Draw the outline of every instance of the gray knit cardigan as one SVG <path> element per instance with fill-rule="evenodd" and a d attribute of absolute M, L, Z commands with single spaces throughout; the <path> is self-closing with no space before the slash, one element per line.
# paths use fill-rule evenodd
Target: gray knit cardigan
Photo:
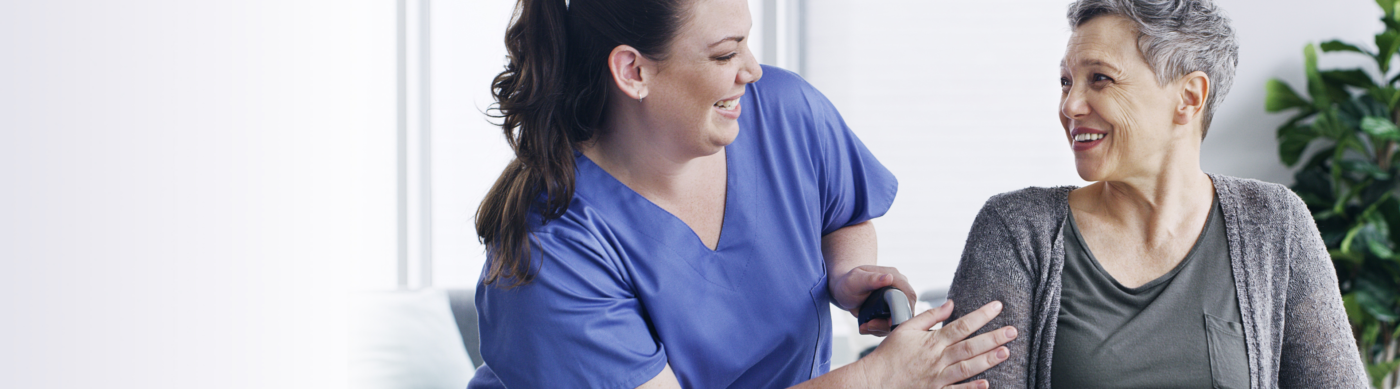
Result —
<path fill-rule="evenodd" d="M 1346 317 L 1331 259 L 1305 204 L 1285 186 L 1247 179 L 1211 175 L 1224 217 L 1230 258 L 1245 332 L 1251 388 L 1364 388 L 1370 386 Z M 948 295 L 956 307 L 950 321 L 995 300 L 1004 302 L 1004 312 L 977 333 L 1010 325 L 1017 328 L 1021 336 L 1009 343 L 1010 359 L 972 379 L 987 379 L 993 388 L 1049 388 L 1065 251 L 1062 235 L 1068 209 L 1068 196 L 1073 187 L 1051 188 L 1030 188 L 998 195 L 988 200 L 975 220 Z"/>

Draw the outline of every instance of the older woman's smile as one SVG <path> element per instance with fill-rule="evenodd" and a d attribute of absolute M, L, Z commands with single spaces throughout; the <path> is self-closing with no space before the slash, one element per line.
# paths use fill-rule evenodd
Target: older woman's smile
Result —
<path fill-rule="evenodd" d="M 1083 151 L 1091 149 L 1101 143 L 1103 139 L 1107 137 L 1107 132 L 1087 127 L 1078 127 L 1071 131 L 1072 146 L 1074 151 Z"/>

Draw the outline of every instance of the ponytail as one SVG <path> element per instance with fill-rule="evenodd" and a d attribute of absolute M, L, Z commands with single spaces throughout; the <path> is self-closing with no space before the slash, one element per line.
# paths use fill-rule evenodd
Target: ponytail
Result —
<path fill-rule="evenodd" d="M 477 238 L 486 246 L 489 266 L 482 281 L 485 286 L 504 281 L 506 289 L 531 282 L 531 213 L 540 214 L 540 225 L 561 217 L 568 208 L 575 189 L 575 145 L 591 139 L 604 114 L 612 76 L 606 64 L 609 53 L 619 45 L 631 45 L 647 57 L 662 58 L 683 21 L 682 0 L 573 0 L 567 8 L 564 0 L 519 0 L 505 39 L 509 62 L 492 83 L 492 93 L 496 101 L 487 114 L 497 119 L 515 156 L 489 191 L 476 213 Z"/>

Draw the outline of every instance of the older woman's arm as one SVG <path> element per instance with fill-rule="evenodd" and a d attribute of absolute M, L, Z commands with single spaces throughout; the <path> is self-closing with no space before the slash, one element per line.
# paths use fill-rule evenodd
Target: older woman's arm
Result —
<path fill-rule="evenodd" d="M 1013 326 L 1020 335 L 1006 345 L 1010 351 L 1009 359 L 996 367 L 976 376 L 971 380 L 986 379 L 993 389 L 1032 387 L 1031 344 L 1039 341 L 1037 335 L 1029 333 L 1033 308 L 1034 279 L 1031 264 L 1036 262 L 1029 250 L 1024 250 L 1007 225 L 1006 221 L 997 211 L 997 199 L 993 198 L 982 208 L 972 227 L 949 293 L 949 298 L 956 306 L 948 322 L 963 316 L 992 301 L 1001 301 L 1004 305 L 1002 313 L 975 333 L 979 334 L 1006 326 Z"/>
<path fill-rule="evenodd" d="M 1367 376 L 1360 360 L 1338 288 L 1338 280 L 1328 252 L 1313 219 L 1303 203 L 1295 196 L 1290 196 L 1293 225 L 1293 236 L 1289 237 L 1295 243 L 1289 263 L 1285 322 L 1277 384 L 1284 388 L 1370 388 Z"/>

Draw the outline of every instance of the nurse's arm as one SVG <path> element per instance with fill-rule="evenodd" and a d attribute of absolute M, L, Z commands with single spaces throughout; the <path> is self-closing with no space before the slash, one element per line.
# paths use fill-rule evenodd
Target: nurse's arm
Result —
<path fill-rule="evenodd" d="M 668 364 L 667 364 L 657 376 L 639 386 L 637 389 L 681 389 L 681 387 L 676 376 Z"/>
<path fill-rule="evenodd" d="M 913 289 L 906 277 L 893 267 L 877 266 L 877 241 L 875 228 L 871 220 L 842 228 L 822 237 L 822 251 L 828 272 L 828 286 L 832 300 L 837 306 L 856 315 L 860 305 L 870 292 L 883 287 L 892 285 L 906 294 L 911 305 L 917 299 Z M 860 328 L 862 334 L 886 335 L 889 330 L 888 319 L 877 319 L 868 322 Z"/>

